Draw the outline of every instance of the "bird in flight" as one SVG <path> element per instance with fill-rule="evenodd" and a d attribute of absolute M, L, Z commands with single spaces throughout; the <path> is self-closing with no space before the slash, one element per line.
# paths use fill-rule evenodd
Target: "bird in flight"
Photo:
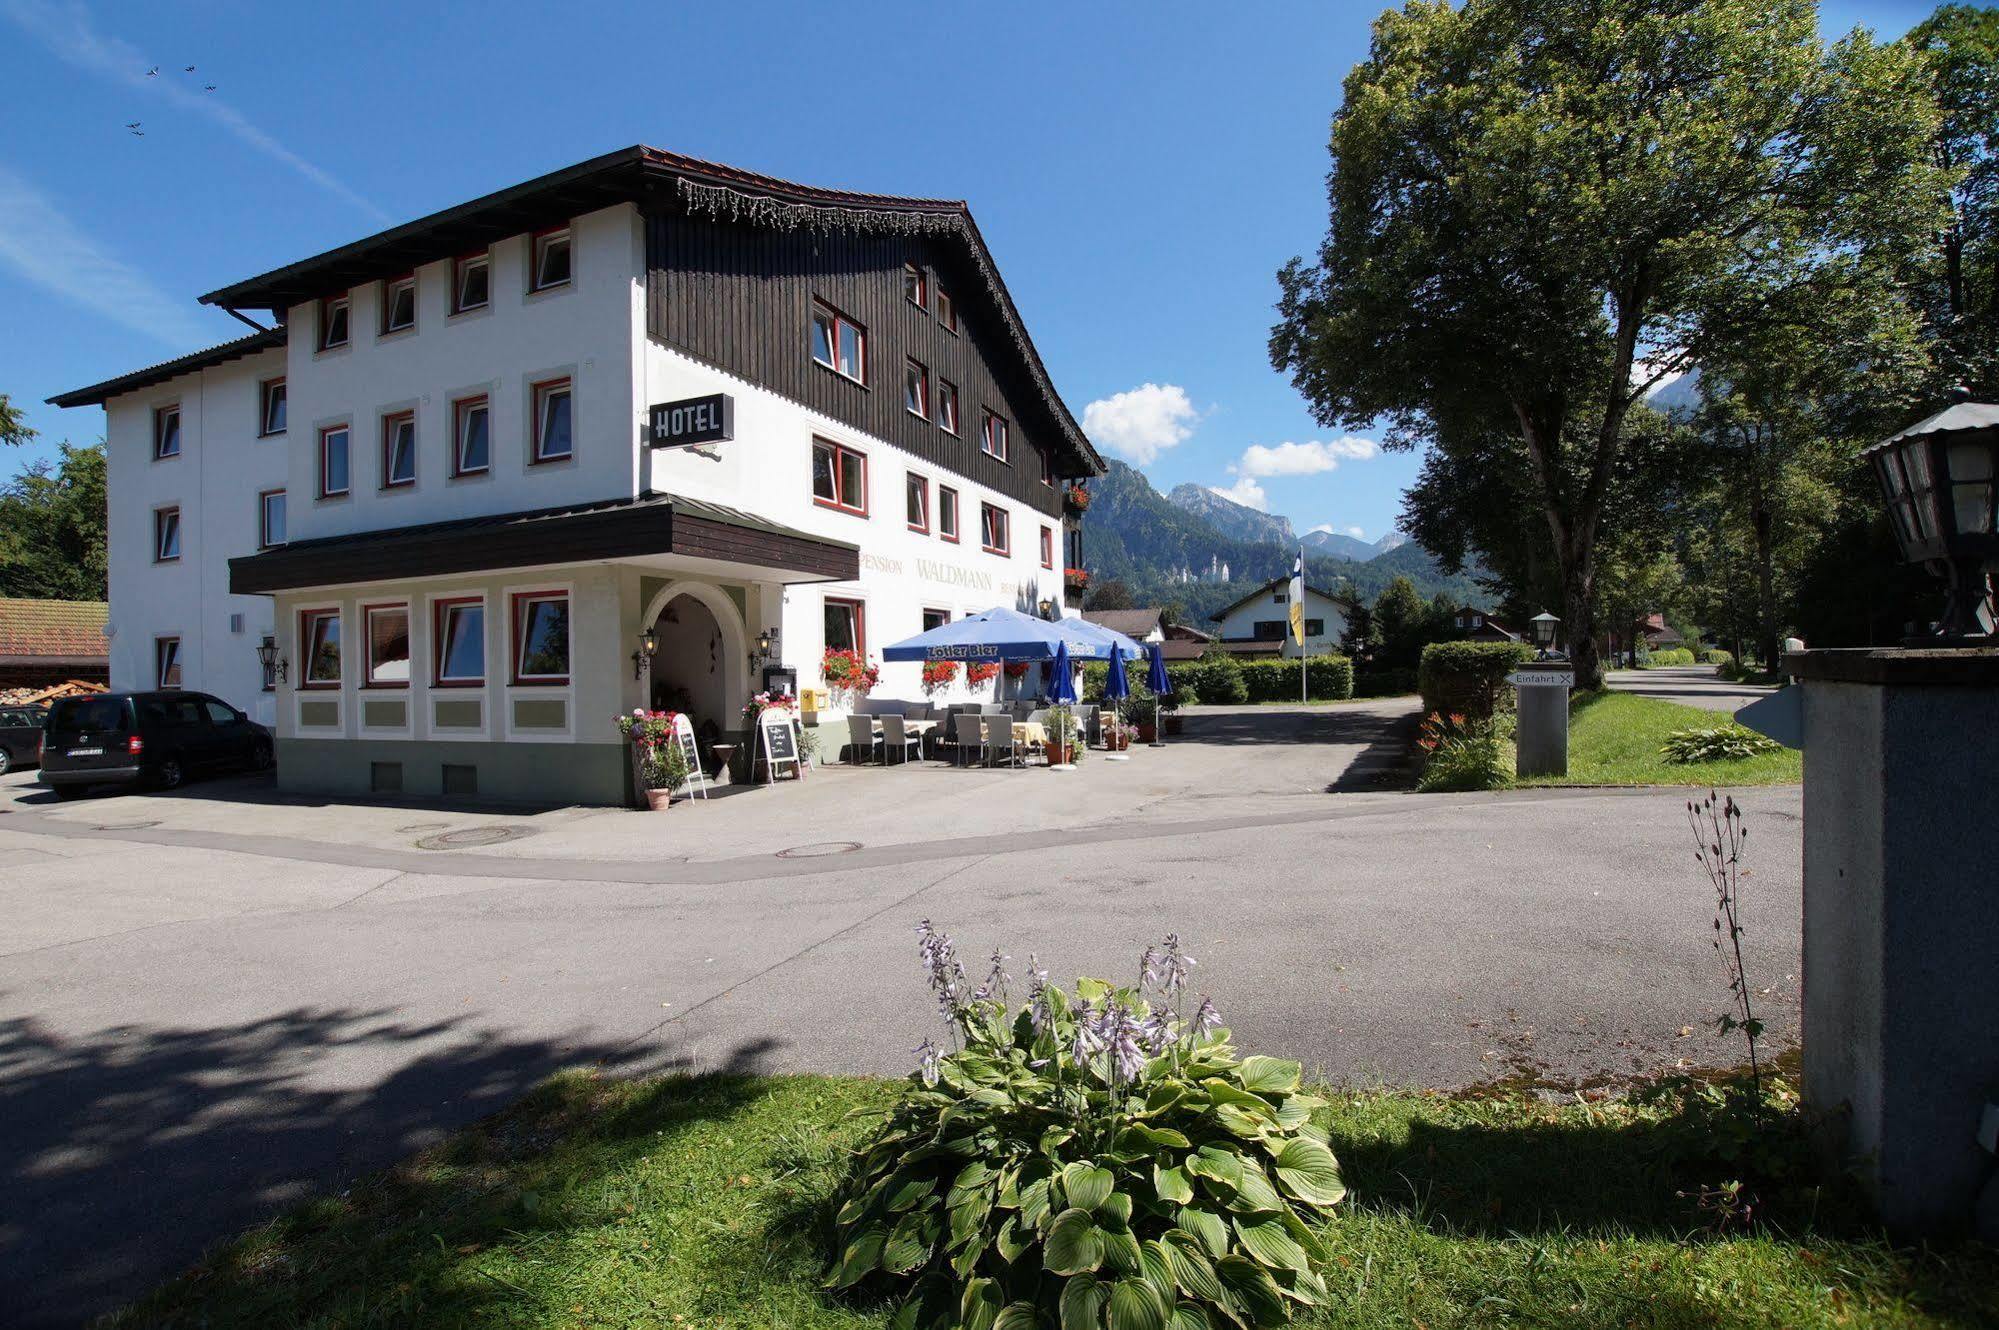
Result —
<path fill-rule="evenodd" d="M 197 68 L 193 64 L 185 67 L 184 72 L 194 73 Z"/>
<path fill-rule="evenodd" d="M 156 77 L 159 72 L 159 67 L 155 66 L 148 70 L 145 77 Z"/>
<path fill-rule="evenodd" d="M 138 130 L 141 126 L 142 122 L 128 122 L 125 127 L 131 130 Z"/>
<path fill-rule="evenodd" d="M 144 131 L 135 128 L 128 130 L 132 135 L 138 137 L 145 137 Z"/>
<path fill-rule="evenodd" d="M 204 92 L 212 92 L 217 90 L 217 86 L 211 83 L 204 86 Z"/>

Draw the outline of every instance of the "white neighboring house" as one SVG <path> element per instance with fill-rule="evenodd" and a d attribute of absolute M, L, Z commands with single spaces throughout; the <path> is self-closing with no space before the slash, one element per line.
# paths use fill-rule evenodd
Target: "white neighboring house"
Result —
<path fill-rule="evenodd" d="M 750 695 L 772 684 L 821 688 L 821 654 L 842 646 L 878 661 L 883 645 L 997 603 L 1061 616 L 1067 568 L 1081 569 L 1080 518 L 1064 486 L 1103 467 L 1051 384 L 964 203 L 819 190 L 640 146 L 597 158 L 210 293 L 204 302 L 276 320 L 274 329 L 52 400 L 107 408 L 114 687 L 183 686 L 213 692 L 275 725 L 281 785 L 298 789 L 604 802 L 629 798 L 627 757 L 613 720 L 639 704 L 685 710 L 708 737 L 732 735 Z M 920 697 L 920 665 L 884 665 L 877 696 Z M 269 633 L 279 661 L 268 691 L 255 647 Z"/>
<path fill-rule="evenodd" d="M 1271 581 L 1210 617 L 1218 624 L 1216 639 L 1233 653 L 1245 656 L 1317 656 L 1337 652 L 1348 627 L 1344 613 L 1327 592 L 1308 586 L 1305 591 L 1305 640 L 1302 645 L 1289 637 L 1290 579 L 1286 577 Z"/>

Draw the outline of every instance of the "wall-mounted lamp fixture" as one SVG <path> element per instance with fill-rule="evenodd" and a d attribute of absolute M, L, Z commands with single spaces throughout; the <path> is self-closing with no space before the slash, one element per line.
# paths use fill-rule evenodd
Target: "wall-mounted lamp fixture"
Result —
<path fill-rule="evenodd" d="M 264 635 L 256 650 L 257 657 L 265 673 L 266 677 L 274 681 L 283 681 L 286 677 L 288 669 L 288 662 L 280 656 L 273 635 Z"/>
<path fill-rule="evenodd" d="M 1038 608 L 1041 619 L 1052 621 L 1054 617 L 1055 603 L 1052 599 L 1044 598 L 1038 602 Z"/>
<path fill-rule="evenodd" d="M 655 629 L 649 628 L 639 634 L 639 647 L 633 654 L 635 680 L 641 678 L 658 647 L 658 636 Z"/>

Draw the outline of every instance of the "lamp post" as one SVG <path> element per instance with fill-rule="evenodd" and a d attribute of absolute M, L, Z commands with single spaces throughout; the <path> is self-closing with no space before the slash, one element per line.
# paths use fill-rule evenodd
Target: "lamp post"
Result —
<path fill-rule="evenodd" d="M 1999 492 L 1999 405 L 1969 401 L 1961 398 L 1946 409 L 1867 449 L 1862 455 L 1874 463 L 1904 561 L 1921 564 L 1946 583 L 1944 613 L 1929 637 L 1910 639 L 1905 646 L 1995 646 L 1995 607 L 1992 574 L 1999 569 L 1999 521 L 1995 521 L 1995 494 Z"/>
<path fill-rule="evenodd" d="M 1530 621 L 1534 639 L 1539 648 L 1539 659 L 1550 659 L 1555 653 L 1553 649 L 1560 621 L 1558 617 L 1544 610 Z"/>

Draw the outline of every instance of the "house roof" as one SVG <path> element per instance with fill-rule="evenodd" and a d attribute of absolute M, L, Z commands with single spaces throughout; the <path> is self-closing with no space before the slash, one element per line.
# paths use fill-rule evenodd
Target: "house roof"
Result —
<path fill-rule="evenodd" d="M 451 257 L 521 232 L 622 202 L 757 225 L 835 231 L 888 229 L 904 233 L 932 233 L 958 240 L 983 279 L 1007 333 L 1014 342 L 1066 441 L 1097 473 L 1105 466 L 1055 389 L 965 201 L 863 193 L 809 186 L 640 144 L 590 159 L 210 292 L 201 302 L 232 309 L 256 308 L 274 311 L 372 280 L 398 275 L 422 263 Z"/>
<path fill-rule="evenodd" d="M 279 326 L 214 346 L 47 399 L 50 405 L 65 407 L 102 404 L 111 397 L 163 383 L 180 376 L 286 345 L 286 328 Z"/>
<path fill-rule="evenodd" d="M 1220 621 L 1235 610 L 1279 586 L 1287 584 L 1290 579 L 1288 575 L 1272 579 L 1253 590 L 1235 602 L 1223 607 L 1209 616 L 1211 621 Z M 1326 590 L 1308 585 L 1305 588 L 1308 594 L 1314 594 L 1332 601 L 1332 594 Z"/>
<path fill-rule="evenodd" d="M 109 643 L 104 631 L 109 613 L 106 602 L 18 599 L 0 599 L 0 659 L 16 663 L 104 663 L 108 658 Z"/>
<path fill-rule="evenodd" d="M 1144 609 L 1083 610 L 1080 615 L 1085 620 L 1138 640 L 1160 627 L 1161 608 Z"/>

